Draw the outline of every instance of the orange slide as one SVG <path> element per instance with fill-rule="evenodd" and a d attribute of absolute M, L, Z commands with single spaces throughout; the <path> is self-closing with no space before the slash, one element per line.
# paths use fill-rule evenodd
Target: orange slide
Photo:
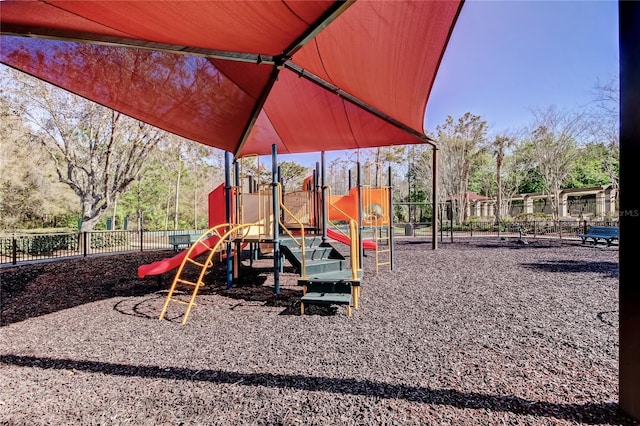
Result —
<path fill-rule="evenodd" d="M 340 242 L 347 245 L 351 245 L 351 239 L 345 235 L 339 232 L 337 232 L 327 227 L 327 236 L 330 238 Z M 377 246 L 376 242 L 372 240 L 363 240 L 363 248 L 367 250 L 376 250 Z"/>

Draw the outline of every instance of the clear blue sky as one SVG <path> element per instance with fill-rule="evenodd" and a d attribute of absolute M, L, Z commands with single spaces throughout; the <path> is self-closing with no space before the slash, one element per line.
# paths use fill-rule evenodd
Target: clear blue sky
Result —
<path fill-rule="evenodd" d="M 505 1 L 467 0 L 463 7 L 442 62 L 427 107 L 424 128 L 431 132 L 450 115 L 456 119 L 468 111 L 487 120 L 492 133 L 525 126 L 530 120 L 532 107 L 545 108 L 552 105 L 570 109 L 582 107 L 593 99 L 591 92 L 598 80 L 605 82 L 618 75 L 618 9 L 616 0 L 582 1 Z"/>
<path fill-rule="evenodd" d="M 616 0 L 566 1 L 467 0 L 463 7 L 439 69 L 427 106 L 425 129 L 432 132 L 450 115 L 455 119 L 467 112 L 480 116 L 488 123 L 490 134 L 517 129 L 527 125 L 531 118 L 531 108 L 545 108 L 552 105 L 567 109 L 579 108 L 592 100 L 593 96 L 590 92 L 599 80 L 605 82 L 618 75 L 618 9 Z M 321 160 L 319 154 L 283 156 L 282 161 L 297 161 L 305 165 L 312 165 Z M 327 162 L 344 153 L 327 152 Z"/>

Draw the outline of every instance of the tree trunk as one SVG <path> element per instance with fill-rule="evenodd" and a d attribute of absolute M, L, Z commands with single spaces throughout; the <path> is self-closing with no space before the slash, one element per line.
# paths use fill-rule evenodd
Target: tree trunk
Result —
<path fill-rule="evenodd" d="M 171 198 L 169 192 L 167 195 L 167 199 L 165 212 L 164 229 L 167 230 L 168 228 L 169 217 L 170 205 L 170 200 Z"/>
<path fill-rule="evenodd" d="M 181 170 L 178 170 L 175 187 L 174 208 L 173 229 L 176 230 L 178 229 L 178 225 L 179 199 L 179 195 L 181 175 Z"/>
<path fill-rule="evenodd" d="M 501 220 L 502 212 L 502 190 L 501 169 L 501 165 L 499 162 L 497 165 L 496 179 L 497 183 L 497 191 L 496 212 L 495 211 L 496 222 L 499 224 Z"/>
<path fill-rule="evenodd" d="M 197 173 L 195 177 L 194 190 L 194 198 L 193 202 L 194 214 L 194 229 L 197 230 L 198 228 L 198 178 Z"/>

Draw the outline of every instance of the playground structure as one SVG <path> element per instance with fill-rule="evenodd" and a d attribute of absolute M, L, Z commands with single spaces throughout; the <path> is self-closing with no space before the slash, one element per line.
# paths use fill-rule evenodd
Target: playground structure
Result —
<path fill-rule="evenodd" d="M 333 195 L 329 186 L 325 185 L 324 153 L 321 167 L 317 164 L 313 174 L 305 179 L 301 188 L 289 191 L 284 188 L 277 163 L 277 154 L 274 146 L 272 156 L 272 182 L 260 183 L 244 171 L 247 158 L 235 160 L 232 172 L 230 155 L 225 156 L 225 181 L 208 194 L 209 229 L 185 250 L 163 260 L 138 267 L 139 278 L 163 274 L 177 269 L 160 315 L 163 320 L 171 302 L 188 305 L 181 321 L 185 324 L 192 309 L 206 272 L 216 261 L 225 262 L 226 274 L 226 288 L 231 291 L 235 279 L 239 276 L 242 257 L 247 256 L 251 266 L 256 258 L 273 258 L 274 294 L 280 294 L 279 274 L 283 269 L 284 262 L 288 261 L 299 275 L 298 285 L 302 287 L 301 315 L 307 305 L 346 305 L 349 318 L 353 309 L 358 309 L 362 276 L 362 258 L 367 250 L 375 253 L 376 275 L 384 268 L 393 269 L 393 230 L 391 186 L 362 185 L 359 162 L 357 184 L 344 195 Z M 191 288 L 191 296 L 187 302 L 174 296 L 176 289 L 186 286 Z M 185 270 L 190 265 L 200 269 L 196 280 L 185 278 Z M 346 245 L 349 252 L 348 259 L 335 247 L 335 242 Z M 372 238 L 362 238 L 365 230 Z"/>

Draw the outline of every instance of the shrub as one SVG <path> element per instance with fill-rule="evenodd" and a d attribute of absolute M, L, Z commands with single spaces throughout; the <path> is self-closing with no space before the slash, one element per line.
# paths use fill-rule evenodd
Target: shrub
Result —
<path fill-rule="evenodd" d="M 100 249 L 105 248 L 125 245 L 129 243 L 129 232 L 118 232 L 116 233 L 91 233 L 90 240 L 90 247 L 93 249 Z"/>

